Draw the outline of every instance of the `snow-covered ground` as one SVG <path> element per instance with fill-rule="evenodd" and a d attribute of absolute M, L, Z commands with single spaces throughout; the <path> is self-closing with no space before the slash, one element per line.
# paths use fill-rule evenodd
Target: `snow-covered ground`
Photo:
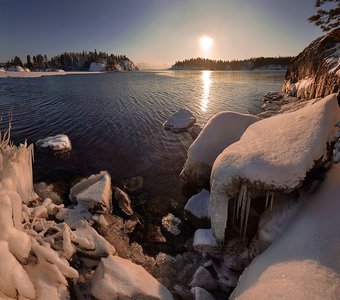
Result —
<path fill-rule="evenodd" d="M 244 133 L 239 141 L 226 148 L 216 159 L 212 170 L 211 181 L 211 216 L 212 224 L 217 240 L 222 242 L 224 238 L 224 232 L 227 224 L 228 204 L 229 199 L 238 198 L 238 207 L 241 207 L 241 215 L 246 214 L 243 219 L 247 219 L 251 197 L 265 195 L 270 192 L 283 191 L 288 192 L 298 187 L 304 179 L 307 173 L 314 165 L 317 160 L 327 158 L 327 143 L 333 140 L 337 132 L 335 125 L 340 118 L 340 113 L 336 94 L 332 94 L 319 101 L 311 101 L 303 109 L 265 119 L 252 124 Z"/>
<path fill-rule="evenodd" d="M 238 284 L 232 296 L 233 299 L 321 299 L 335 300 L 340 298 L 340 262 L 339 258 L 340 240 L 340 220 L 339 216 L 340 206 L 339 188 L 340 184 L 340 165 L 333 165 L 321 187 L 307 202 L 293 219 L 281 237 L 251 263 L 241 276 Z"/>
<path fill-rule="evenodd" d="M 25 72 L 5 71 L 0 71 L 0 78 L 9 77 L 23 77 L 32 78 L 48 76 L 55 76 L 74 75 L 79 75 L 83 74 L 85 75 L 102 73 L 100 72 L 85 72 L 87 71 L 69 72 L 55 71 L 47 72 L 39 71 Z"/>

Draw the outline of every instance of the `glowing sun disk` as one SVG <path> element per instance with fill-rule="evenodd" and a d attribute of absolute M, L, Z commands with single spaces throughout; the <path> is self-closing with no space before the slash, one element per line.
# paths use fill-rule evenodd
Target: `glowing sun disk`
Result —
<path fill-rule="evenodd" d="M 204 51 L 208 51 L 211 47 L 213 42 L 212 38 L 211 38 L 207 36 L 204 36 L 200 38 L 199 41 L 201 47 Z"/>

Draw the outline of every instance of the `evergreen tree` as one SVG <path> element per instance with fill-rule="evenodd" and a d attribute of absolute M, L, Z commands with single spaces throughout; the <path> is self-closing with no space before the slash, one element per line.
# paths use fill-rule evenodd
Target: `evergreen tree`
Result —
<path fill-rule="evenodd" d="M 33 66 L 31 59 L 31 57 L 32 56 L 28 55 L 26 57 L 27 62 L 26 65 L 27 68 L 31 69 Z"/>
<path fill-rule="evenodd" d="M 313 23 L 318 26 L 325 32 L 327 32 L 340 27 L 340 1 L 338 0 L 316 0 L 315 3 L 315 7 L 319 8 L 316 14 L 307 19 L 309 20 L 308 21 Z M 328 2 L 328 5 L 332 5 L 332 8 L 326 9 L 320 8 L 327 4 Z"/>
<path fill-rule="evenodd" d="M 22 68 L 23 64 L 22 66 L 22 62 L 20 58 L 21 57 L 15 56 L 14 61 L 13 59 L 13 64 L 11 65 L 17 66 L 21 66 Z"/>

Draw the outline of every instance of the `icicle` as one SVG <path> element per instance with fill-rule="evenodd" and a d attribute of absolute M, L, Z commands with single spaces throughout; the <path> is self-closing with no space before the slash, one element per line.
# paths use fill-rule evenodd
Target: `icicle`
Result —
<path fill-rule="evenodd" d="M 245 187 L 245 191 L 243 195 L 242 194 L 241 213 L 241 220 L 240 231 L 242 232 L 243 225 L 245 213 L 246 206 L 247 200 L 247 194 L 246 185 Z"/>
<path fill-rule="evenodd" d="M 243 238 L 245 238 L 247 226 L 249 214 L 250 210 L 251 198 L 249 195 L 247 198 L 246 210 L 245 217 L 245 222 L 243 234 Z"/>
<path fill-rule="evenodd" d="M 269 199 L 270 191 L 267 191 L 266 196 L 265 208 L 269 207 L 268 206 L 268 203 Z"/>
<path fill-rule="evenodd" d="M 236 212 L 237 200 L 235 196 L 233 203 L 233 209 L 232 222 L 234 223 L 235 222 L 235 218 Z"/>
<path fill-rule="evenodd" d="M 271 196 L 270 207 L 270 212 L 272 210 L 274 199 L 274 194 L 275 196 L 274 192 L 271 192 Z"/>

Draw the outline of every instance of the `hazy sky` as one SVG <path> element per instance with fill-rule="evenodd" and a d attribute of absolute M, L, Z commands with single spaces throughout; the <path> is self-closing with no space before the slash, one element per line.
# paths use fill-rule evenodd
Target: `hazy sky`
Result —
<path fill-rule="evenodd" d="M 26 54 L 45 53 L 49 56 L 65 51 L 97 50 L 126 55 L 137 63 L 145 62 L 155 64 L 172 64 L 177 60 L 200 56 L 225 59 L 239 59 L 260 56 L 297 55 L 311 41 L 322 34 L 321 30 L 305 20 L 315 12 L 314 0 L 142 0 L 31 0 L 0 0 L 0 61 L 5 61 L 17 55 L 26 61 Z M 214 40 L 210 50 L 204 53 L 197 42 L 202 35 L 208 35 Z"/>

